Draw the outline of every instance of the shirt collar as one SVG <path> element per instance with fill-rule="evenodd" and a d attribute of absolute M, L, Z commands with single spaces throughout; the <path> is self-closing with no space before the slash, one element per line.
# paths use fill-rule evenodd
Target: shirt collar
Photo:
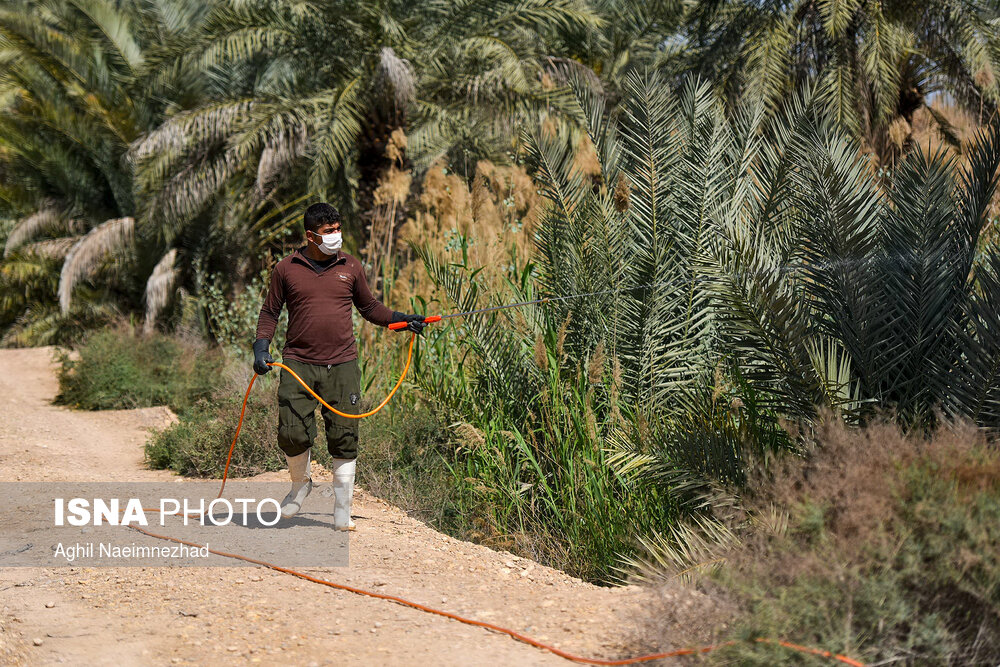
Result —
<path fill-rule="evenodd" d="M 292 259 L 297 259 L 302 261 L 311 266 L 313 265 L 309 263 L 309 259 L 306 255 L 306 246 L 302 246 L 301 248 L 296 248 L 294 253 L 292 255 Z M 348 259 L 344 255 L 344 250 L 338 250 L 336 255 L 331 255 L 329 256 L 335 258 L 331 264 L 335 264 L 343 259 Z"/>
<path fill-rule="evenodd" d="M 308 257 L 304 253 L 305 246 L 296 249 L 292 256 L 292 262 L 297 260 L 305 264 L 311 268 L 313 266 Z M 336 258 L 326 268 L 337 264 L 342 261 L 346 261 L 346 257 L 342 250 L 338 250 L 336 256 L 330 256 Z"/>

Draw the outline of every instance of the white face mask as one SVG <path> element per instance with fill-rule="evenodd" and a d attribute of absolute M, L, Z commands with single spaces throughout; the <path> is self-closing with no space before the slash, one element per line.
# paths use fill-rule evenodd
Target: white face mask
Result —
<path fill-rule="evenodd" d="M 333 255 L 342 247 L 342 235 L 340 231 L 328 234 L 321 235 L 322 243 L 318 244 L 317 245 L 322 252 L 327 255 Z"/>

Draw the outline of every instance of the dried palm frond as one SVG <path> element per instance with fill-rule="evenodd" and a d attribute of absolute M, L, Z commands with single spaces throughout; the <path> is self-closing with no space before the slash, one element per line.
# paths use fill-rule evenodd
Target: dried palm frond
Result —
<path fill-rule="evenodd" d="M 50 239 L 29 244 L 25 246 L 22 246 L 22 250 L 28 252 L 55 259 L 64 259 L 70 250 L 82 237 L 80 236 L 72 236 L 55 239 Z"/>
<path fill-rule="evenodd" d="M 637 538 L 640 548 L 639 555 L 621 555 L 616 569 L 624 579 L 644 583 L 664 582 L 679 579 L 685 583 L 719 568 L 726 561 L 725 554 L 738 543 L 738 539 L 731 529 L 721 522 L 701 516 L 696 516 L 670 527 L 668 534 L 664 535 L 654 531 L 651 535 Z"/>
<path fill-rule="evenodd" d="M 8 257 L 13 250 L 27 242 L 40 233 L 57 225 L 65 219 L 64 213 L 54 206 L 49 205 L 26 217 L 17 222 L 7 237 L 4 252 L 4 257 Z"/>
<path fill-rule="evenodd" d="M 130 149 L 129 155 L 132 160 L 141 161 L 156 156 L 177 155 L 193 146 L 224 138 L 238 127 L 240 122 L 248 118 L 254 107 L 253 101 L 242 99 L 234 102 L 222 102 L 177 114 L 165 122 L 158 128 L 135 142 Z"/>
<path fill-rule="evenodd" d="M 178 276 L 178 271 L 175 264 L 178 249 L 174 248 L 168 251 L 157 263 L 146 283 L 145 294 L 146 309 L 144 325 L 144 329 L 147 333 L 152 331 L 157 317 L 166 305 L 171 297 L 174 285 Z"/>
<path fill-rule="evenodd" d="M 110 253 L 132 242 L 134 227 L 134 219 L 129 217 L 106 220 L 83 236 L 70 250 L 62 267 L 57 294 L 61 312 L 65 315 L 70 309 L 73 289 L 78 280 L 87 275 Z"/>
<path fill-rule="evenodd" d="M 309 145 L 307 128 L 299 124 L 286 132 L 269 138 L 260 156 L 257 172 L 256 187 L 256 197 L 262 197 L 275 179 L 291 166 L 294 161 L 304 155 L 308 149 Z"/>
<path fill-rule="evenodd" d="M 413 99 L 416 88 L 416 76 L 409 61 L 405 59 L 398 57 L 392 47 L 383 46 L 380 53 L 380 72 L 390 87 L 398 105 L 405 104 Z"/>

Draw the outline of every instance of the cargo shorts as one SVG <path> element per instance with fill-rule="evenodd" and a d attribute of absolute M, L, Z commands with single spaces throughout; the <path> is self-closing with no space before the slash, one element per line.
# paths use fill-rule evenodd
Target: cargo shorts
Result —
<path fill-rule="evenodd" d="M 281 369 L 278 397 L 279 418 L 278 433 L 278 445 L 287 456 L 295 456 L 305 452 L 313 443 L 317 434 L 315 419 L 315 410 L 319 403 L 287 370 Z M 349 414 L 359 414 L 361 400 L 359 363 L 355 360 L 331 365 L 315 365 L 293 360 L 284 360 L 283 363 L 289 367 L 325 401 L 339 411 Z M 359 420 L 340 417 L 323 406 L 321 412 L 325 426 L 328 451 L 333 458 L 356 459 L 359 434 Z"/>

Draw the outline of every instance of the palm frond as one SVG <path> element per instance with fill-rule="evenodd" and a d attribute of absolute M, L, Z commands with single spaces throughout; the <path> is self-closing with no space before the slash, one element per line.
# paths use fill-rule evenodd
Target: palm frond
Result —
<path fill-rule="evenodd" d="M 71 308 L 73 288 L 79 280 L 89 274 L 104 257 L 109 253 L 131 243 L 134 229 L 134 219 L 129 217 L 108 220 L 94 228 L 80 239 L 68 252 L 62 268 L 57 293 L 61 312 L 64 316 Z"/>
<path fill-rule="evenodd" d="M 1000 248 L 994 247 L 976 271 L 975 283 L 977 287 L 970 298 L 968 327 L 959 332 L 958 348 L 960 353 L 954 377 L 944 407 L 951 415 L 970 419 L 980 426 L 995 431 L 1000 430 L 1000 311 L 996 307 L 996 299 L 1000 298 Z"/>
<path fill-rule="evenodd" d="M 391 88 L 396 103 L 401 106 L 412 100 L 416 90 L 416 78 L 412 66 L 408 61 L 397 56 L 392 47 L 385 46 L 380 51 L 380 67 L 382 75 Z"/>
<path fill-rule="evenodd" d="M 833 37 L 839 37 L 847 27 L 854 12 L 860 8 L 863 0 L 821 0 L 818 4 L 825 30 Z"/>
<path fill-rule="evenodd" d="M 740 224 L 731 228 L 717 250 L 718 273 L 715 283 L 723 308 L 720 323 L 724 336 L 740 359 L 748 379 L 767 391 L 776 403 L 773 407 L 783 414 L 809 418 L 815 415 L 816 406 L 822 404 L 822 388 L 813 366 L 806 344 L 813 331 L 813 322 L 802 293 L 788 277 L 781 255 L 768 239 L 758 237 L 749 226 Z"/>
<path fill-rule="evenodd" d="M 15 249 L 29 241 L 43 231 L 50 229 L 65 220 L 65 214 L 55 206 L 49 205 L 18 221 L 7 237 L 4 252 L 4 258 L 8 257 Z"/>
<path fill-rule="evenodd" d="M 144 330 L 148 332 L 152 331 L 159 314 L 167 304 L 173 293 L 173 289 L 178 276 L 178 271 L 175 265 L 177 254 L 177 248 L 172 248 L 157 262 L 146 283 L 145 292 L 146 314 L 145 312 Z"/>
<path fill-rule="evenodd" d="M 634 555 L 621 555 L 616 570 L 626 580 L 649 584 L 677 581 L 687 584 L 720 568 L 726 561 L 725 554 L 740 542 L 737 535 L 723 523 L 706 517 L 696 516 L 671 526 L 665 535 L 655 531 L 649 535 L 638 537 L 638 553 Z"/>
<path fill-rule="evenodd" d="M 319 129 L 311 140 L 313 163 L 309 175 L 309 186 L 311 190 L 322 191 L 335 178 L 335 174 L 342 168 L 353 148 L 361 130 L 365 104 L 361 80 L 357 78 L 347 82 L 340 90 L 330 92 L 318 125 Z"/>
<path fill-rule="evenodd" d="M 818 320 L 820 330 L 844 342 L 846 355 L 851 358 L 868 392 L 876 385 L 880 366 L 877 335 L 873 329 L 882 309 L 878 294 L 879 286 L 875 278 L 875 256 L 879 232 L 878 221 L 883 209 L 881 194 L 872 186 L 873 166 L 860 153 L 858 144 L 846 137 L 827 122 L 812 122 L 791 147 L 801 168 L 793 173 L 797 186 L 792 198 L 797 209 L 798 228 L 796 234 L 799 249 L 790 269 L 801 272 L 805 289 L 822 315 Z"/>
<path fill-rule="evenodd" d="M 945 390 L 946 370 L 951 363 L 953 339 L 948 332 L 960 316 L 966 287 L 968 266 L 963 248 L 969 241 L 958 223 L 956 203 L 952 195 L 954 180 L 954 162 L 939 153 L 916 152 L 910 155 L 896 172 L 882 227 L 882 250 L 876 278 L 882 289 L 881 349 L 880 376 L 884 385 L 892 390 L 891 401 L 899 403 L 902 408 L 924 412 L 939 402 Z"/>
<path fill-rule="evenodd" d="M 64 259 L 72 247 L 83 237 L 78 235 L 53 239 L 49 239 L 28 244 L 21 247 L 25 252 L 60 260 Z"/>

